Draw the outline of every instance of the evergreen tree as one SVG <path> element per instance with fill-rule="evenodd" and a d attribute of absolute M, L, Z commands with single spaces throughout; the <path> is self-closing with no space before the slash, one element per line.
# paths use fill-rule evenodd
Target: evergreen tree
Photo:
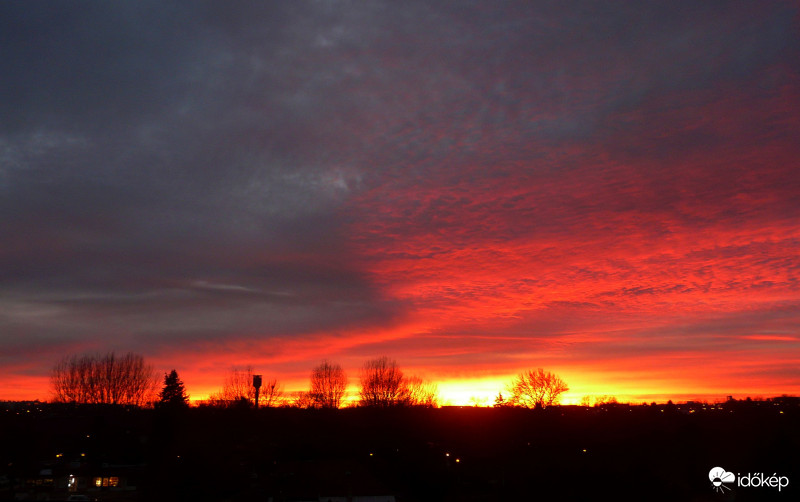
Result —
<path fill-rule="evenodd" d="M 165 374 L 164 382 L 164 386 L 161 391 L 159 404 L 163 406 L 185 407 L 188 406 L 188 396 L 185 390 L 184 384 L 178 376 L 177 371 L 173 369 L 169 374 Z"/>

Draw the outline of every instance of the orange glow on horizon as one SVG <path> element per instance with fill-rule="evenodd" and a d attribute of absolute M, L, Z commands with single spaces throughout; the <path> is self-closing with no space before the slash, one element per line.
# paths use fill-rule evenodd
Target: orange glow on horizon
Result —
<path fill-rule="evenodd" d="M 463 334 L 447 334 L 443 321 L 437 321 L 443 331 L 421 329 L 426 325 L 420 318 L 407 325 L 400 323 L 374 335 L 362 332 L 349 336 L 324 334 L 280 342 L 277 349 L 273 342 L 239 341 L 211 355 L 201 349 L 146 358 L 159 372 L 160 378 L 172 368 L 176 368 L 193 402 L 199 402 L 218 392 L 231 369 L 250 366 L 267 379 L 277 378 L 287 396 L 308 389 L 310 370 L 324 359 L 341 364 L 349 377 L 348 401 L 356 400 L 358 376 L 364 361 L 381 354 L 391 354 L 400 347 L 397 362 L 406 375 L 417 375 L 437 385 L 441 405 L 492 406 L 499 392 L 507 398 L 507 386 L 520 371 L 541 367 L 562 377 L 571 389 L 562 398 L 563 404 L 578 404 L 586 396 L 614 396 L 621 402 L 658 402 L 689 400 L 717 400 L 729 395 L 744 397 L 768 397 L 786 394 L 800 394 L 800 385 L 777 385 L 771 371 L 789 371 L 800 363 L 795 349 L 799 339 L 781 319 L 762 324 L 762 333 L 743 330 L 736 336 L 696 335 L 694 350 L 681 348 L 681 337 L 660 335 L 657 350 L 648 350 L 648 340 L 635 336 L 636 329 L 651 322 L 649 315 L 619 316 L 612 327 L 601 317 L 569 317 L 576 330 L 545 337 L 526 336 L 513 330 L 498 336 L 476 328 Z M 0 395 L 1 400 L 50 400 L 49 376 L 5 375 Z M 463 362 L 456 365 L 451 364 L 455 357 Z M 368 352 L 360 348 L 364 345 L 372 347 Z M 173 365 L 178 359 L 182 366 Z"/>
<path fill-rule="evenodd" d="M 584 398 L 613 397 L 621 403 L 665 402 L 669 400 L 680 402 L 689 400 L 715 402 L 724 400 L 729 394 L 740 400 L 746 397 L 760 398 L 773 397 L 784 394 L 795 395 L 799 394 L 798 390 L 774 391 L 767 382 L 753 382 L 749 385 L 743 382 L 738 386 L 727 387 L 711 383 L 693 388 L 689 391 L 679 384 L 673 383 L 670 388 L 666 381 L 655 381 L 651 383 L 631 379 L 631 383 L 612 383 L 613 379 L 601 381 L 596 374 L 587 374 L 581 378 L 578 373 L 566 372 L 560 374 L 567 382 L 570 388 L 561 398 L 560 404 L 571 405 L 580 404 Z M 430 381 L 438 387 L 440 406 L 493 406 L 499 393 L 507 400 L 509 396 L 507 388 L 515 374 L 482 378 L 450 378 Z M 28 379 L 21 379 L 15 389 L 14 385 L 6 388 L 1 400 L 31 400 L 50 401 L 49 380 L 40 378 L 33 382 Z M 211 394 L 218 392 L 221 386 L 193 385 L 193 377 L 183 378 L 192 404 L 198 404 L 207 400 Z M 288 403 L 297 392 L 307 391 L 308 383 L 303 380 L 283 382 L 284 398 Z M 345 397 L 345 406 L 358 405 L 358 389 L 352 378 Z M 219 375 L 219 382 L 224 381 L 225 373 Z"/>

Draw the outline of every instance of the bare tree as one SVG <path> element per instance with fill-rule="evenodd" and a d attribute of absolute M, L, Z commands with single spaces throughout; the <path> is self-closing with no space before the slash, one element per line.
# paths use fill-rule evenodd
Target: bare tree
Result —
<path fill-rule="evenodd" d="M 248 367 L 241 372 L 237 367 L 225 376 L 222 388 L 216 393 L 209 396 L 209 400 L 216 405 L 223 406 L 230 406 L 240 402 L 245 402 L 253 404 L 255 394 L 255 390 L 252 384 L 252 367 Z"/>
<path fill-rule="evenodd" d="M 320 365 L 313 369 L 311 376 L 311 387 L 309 394 L 314 407 L 331 408 L 339 408 L 347 386 L 347 377 L 342 367 L 338 364 L 332 364 L 327 361 L 323 361 Z"/>
<path fill-rule="evenodd" d="M 51 384 L 55 402 L 116 404 L 135 405 L 140 406 L 150 403 L 154 400 L 158 383 L 158 379 L 152 366 L 145 364 L 143 356 L 132 353 L 128 353 L 123 356 L 117 356 L 113 351 L 105 355 L 73 355 L 64 357 L 54 368 L 51 377 Z"/>
<path fill-rule="evenodd" d="M 404 404 L 411 406 L 416 406 L 434 408 L 439 406 L 438 386 L 432 382 L 424 380 L 420 377 L 416 376 L 411 376 L 404 379 L 404 388 L 405 400 Z"/>
<path fill-rule="evenodd" d="M 403 405 L 407 397 L 403 373 L 397 366 L 395 361 L 384 356 L 367 361 L 362 369 L 360 379 L 360 401 L 363 406 L 380 407 Z"/>
<path fill-rule="evenodd" d="M 242 370 L 235 368 L 227 375 L 222 388 L 218 393 L 209 396 L 209 401 L 213 404 L 219 406 L 231 406 L 244 403 L 251 405 L 255 405 L 255 388 L 253 385 L 253 368 L 249 366 Z M 276 379 L 263 380 L 259 395 L 259 406 L 273 407 L 277 405 L 283 394 L 282 387 Z"/>
<path fill-rule="evenodd" d="M 510 402 L 513 404 L 530 408 L 544 408 L 558 403 L 561 395 L 569 389 L 566 383 L 558 376 L 549 372 L 545 372 L 541 367 L 536 370 L 529 370 L 518 375 L 511 384 L 508 389 L 511 394 Z"/>
<path fill-rule="evenodd" d="M 309 391 L 294 391 L 286 395 L 283 405 L 287 407 L 296 408 L 314 408 L 315 404 Z"/>
<path fill-rule="evenodd" d="M 367 361 L 362 369 L 360 381 L 360 402 L 362 406 L 380 407 L 401 406 L 419 406 L 434 407 L 438 406 L 438 389 L 436 385 L 417 376 L 405 376 L 397 366 L 395 361 L 384 356 L 379 358 Z"/>
<path fill-rule="evenodd" d="M 589 407 L 593 406 L 597 407 L 609 404 L 616 404 L 617 402 L 616 397 L 608 395 L 600 395 L 596 396 L 588 395 L 584 395 L 581 400 L 581 406 Z"/>

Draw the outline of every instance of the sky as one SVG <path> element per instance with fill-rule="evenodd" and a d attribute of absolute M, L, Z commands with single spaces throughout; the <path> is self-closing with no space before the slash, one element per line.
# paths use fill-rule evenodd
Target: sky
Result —
<path fill-rule="evenodd" d="M 800 19 L 797 2 L 661 1 L 321 1 L 1 2 L 0 16 L 0 399 L 50 399 L 49 372 L 64 355 L 131 351 L 142 355 L 159 373 L 176 369 L 195 400 L 217 390 L 234 366 L 280 380 L 287 392 L 307 388 L 311 369 L 325 359 L 343 365 L 354 391 L 363 362 L 386 354 L 406 372 L 437 382 L 444 403 L 490 402 L 518 372 L 540 367 L 560 375 L 570 387 L 565 403 L 600 394 L 635 401 L 800 394 Z"/>

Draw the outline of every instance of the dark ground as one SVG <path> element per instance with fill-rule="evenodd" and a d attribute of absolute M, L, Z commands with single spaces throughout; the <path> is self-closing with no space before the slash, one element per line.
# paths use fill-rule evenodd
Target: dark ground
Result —
<path fill-rule="evenodd" d="M 57 478 L 71 469 L 89 476 L 116 469 L 137 490 L 124 494 L 125 500 L 247 501 L 252 500 L 317 500 L 317 496 L 394 495 L 397 501 L 610 500 L 781 500 L 800 500 L 800 409 L 796 406 L 747 406 L 741 402 L 736 406 L 690 412 L 686 408 L 613 406 L 608 408 L 553 407 L 543 411 L 504 408 L 374 409 L 312 410 L 288 409 L 223 409 L 197 408 L 173 411 L 39 404 L 0 410 L 0 481 L 0 500 L 19 497 L 45 467 Z M 713 490 L 707 472 L 718 465 L 734 473 L 761 473 L 788 477 L 789 487 L 733 487 L 722 495 Z M 57 488 L 36 491 L 35 496 L 63 497 Z M 121 494 L 96 493 L 98 500 L 121 500 Z"/>

